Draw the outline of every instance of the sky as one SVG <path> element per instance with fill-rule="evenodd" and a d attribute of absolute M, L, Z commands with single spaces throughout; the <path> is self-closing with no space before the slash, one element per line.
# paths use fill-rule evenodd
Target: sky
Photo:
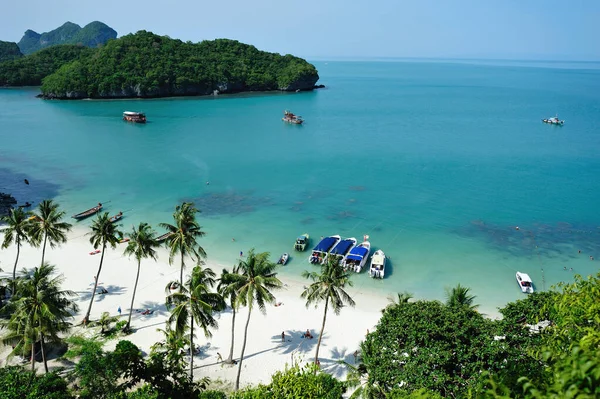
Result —
<path fill-rule="evenodd" d="M 207 39 L 228 38 L 255 45 L 258 49 L 314 59 L 413 58 L 452 58 L 589 61 L 600 61 L 600 0 L 310 0 L 296 1 L 274 0 L 170 0 L 101 0 L 0 0 L 0 40 L 19 41 L 26 29 L 31 29 L 39 33 L 51 30 L 68 21 L 83 25 L 96 20 L 102 21 L 117 31 L 120 36 L 142 30 L 194 42 Z"/>

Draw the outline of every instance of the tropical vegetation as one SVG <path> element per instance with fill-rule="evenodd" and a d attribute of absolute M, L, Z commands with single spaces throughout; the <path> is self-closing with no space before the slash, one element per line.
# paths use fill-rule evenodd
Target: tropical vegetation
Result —
<path fill-rule="evenodd" d="M 23 55 L 19 49 L 16 43 L 3 41 L 0 40 L 0 63 L 23 57 Z"/>
<path fill-rule="evenodd" d="M 17 287 L 15 286 L 17 266 L 20 254 L 21 245 L 29 241 L 30 237 L 29 231 L 31 224 L 31 214 L 20 207 L 15 209 L 11 209 L 9 214 L 1 217 L 0 222 L 7 224 L 3 232 L 4 237 L 1 248 L 6 249 L 14 243 L 16 246 L 17 251 L 12 275 L 13 285 L 13 295 Z"/>
<path fill-rule="evenodd" d="M 43 200 L 38 207 L 38 211 L 32 213 L 30 232 L 30 240 L 33 246 L 37 246 L 42 245 L 42 256 L 40 264 L 44 264 L 46 245 L 49 244 L 51 249 L 59 245 L 67 242 L 67 238 L 66 233 L 70 231 L 72 225 L 66 222 L 62 221 L 66 213 L 59 209 L 59 205 L 52 200 Z"/>

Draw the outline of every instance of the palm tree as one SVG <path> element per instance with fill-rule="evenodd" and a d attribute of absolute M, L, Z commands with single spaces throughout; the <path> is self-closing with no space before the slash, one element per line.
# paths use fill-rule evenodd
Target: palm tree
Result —
<path fill-rule="evenodd" d="M 24 270 L 18 281 L 18 288 L 16 297 L 9 305 L 11 313 L 11 318 L 3 323 L 8 332 L 3 338 L 3 342 L 15 345 L 13 352 L 23 349 L 27 346 L 31 345 L 31 366 L 33 372 L 35 365 L 35 350 L 36 344 L 39 340 L 45 371 L 48 372 L 45 343 L 61 341 L 57 334 L 67 332 L 72 324 L 67 321 L 79 307 L 68 298 L 77 295 L 71 291 L 60 289 L 65 277 L 61 276 L 53 277 L 56 268 L 46 263 L 30 271 Z"/>
<path fill-rule="evenodd" d="M 162 223 L 159 225 L 166 229 L 170 234 L 165 241 L 170 251 L 169 256 L 169 263 L 172 265 L 176 255 L 180 254 L 181 266 L 179 285 L 183 285 L 183 271 L 185 267 L 184 259 L 186 255 L 198 261 L 203 257 L 207 256 L 204 249 L 198 245 L 197 240 L 205 235 L 196 219 L 196 214 L 200 212 L 192 203 L 183 202 L 181 205 L 176 206 L 173 216 L 174 224 Z"/>
<path fill-rule="evenodd" d="M 132 232 L 127 235 L 130 239 L 124 253 L 129 256 L 133 255 L 137 261 L 137 271 L 135 283 L 131 302 L 130 311 L 127 323 L 123 330 L 126 331 L 130 329 L 131 318 L 134 306 L 134 302 L 139 278 L 142 259 L 147 258 L 157 259 L 155 248 L 159 246 L 159 244 L 156 240 L 156 233 L 149 224 L 143 222 L 136 228 L 134 226 Z"/>
<path fill-rule="evenodd" d="M 118 229 L 117 225 L 111 222 L 108 212 L 106 212 L 98 215 L 91 225 L 90 242 L 96 250 L 101 246 L 102 248 L 98 272 L 95 277 L 95 281 L 89 305 L 83 320 L 83 324 L 87 324 L 92 308 L 102 268 L 106 248 L 108 244 L 114 249 L 118 241 L 117 236 L 123 234 Z"/>
<path fill-rule="evenodd" d="M 194 337 L 194 323 L 196 322 L 202 329 L 207 338 L 213 336 L 209 328 L 217 328 L 218 324 L 212 315 L 217 311 L 225 309 L 225 303 L 222 296 L 217 293 L 210 292 L 210 288 L 215 284 L 215 273 L 209 268 L 203 268 L 199 265 L 194 267 L 190 276 L 184 285 L 180 285 L 177 292 L 171 293 L 172 282 L 166 286 L 167 298 L 167 307 L 172 308 L 168 323 L 174 325 L 175 334 L 181 337 L 185 335 L 188 325 L 190 330 L 190 381 L 193 381 Z"/>
<path fill-rule="evenodd" d="M 446 299 L 447 297 L 446 305 L 452 307 L 465 307 L 471 310 L 475 310 L 478 306 L 477 304 L 473 304 L 474 300 L 477 297 L 473 295 L 469 295 L 470 288 L 464 287 L 459 284 L 450 290 L 446 290 Z"/>
<path fill-rule="evenodd" d="M 236 305 L 248 306 L 248 315 L 244 332 L 244 337 L 235 386 L 236 392 L 239 388 L 239 384 L 242 366 L 247 340 L 248 328 L 252 311 L 255 303 L 263 314 L 266 313 L 266 304 L 275 302 L 275 298 L 270 290 L 278 289 L 282 287 L 282 282 L 276 277 L 277 273 L 275 271 L 277 265 L 269 260 L 269 253 L 265 252 L 256 254 L 252 248 L 245 260 L 241 260 L 238 265 L 239 269 L 239 274 L 230 274 L 231 284 L 238 288 L 237 292 Z"/>
<path fill-rule="evenodd" d="M 99 333 L 104 334 L 110 331 L 110 326 L 111 324 L 116 322 L 119 318 L 118 316 L 111 316 L 109 312 L 103 312 L 98 320 L 93 323 L 93 325 L 98 326 L 100 326 L 101 330 Z"/>
<path fill-rule="evenodd" d="M 235 324 L 237 309 L 237 295 L 239 287 L 234 284 L 234 279 L 230 276 L 238 274 L 240 269 L 239 264 L 236 264 L 230 274 L 227 269 L 223 269 L 221 276 L 219 279 L 217 290 L 228 302 L 232 309 L 231 345 L 228 357 L 224 362 L 229 364 L 233 364 L 234 341 L 235 335 Z"/>
<path fill-rule="evenodd" d="M 4 230 L 4 239 L 2 244 L 2 248 L 6 249 L 14 242 L 17 247 L 17 253 L 13 270 L 13 295 L 15 294 L 16 286 L 15 282 L 16 280 L 16 271 L 20 253 L 20 249 L 22 242 L 29 242 L 29 229 L 31 225 L 30 212 L 26 212 L 21 208 L 17 208 L 15 209 L 11 209 L 9 214 L 0 218 L 1 221 L 7 224 L 6 228 Z"/>
<path fill-rule="evenodd" d="M 395 297 L 391 295 L 387 297 L 390 303 L 386 306 L 386 309 L 392 307 L 402 304 L 408 303 L 413 297 L 413 294 L 405 291 L 405 292 L 396 294 L 397 296 Z"/>
<path fill-rule="evenodd" d="M 338 315 L 344 305 L 354 306 L 355 302 L 344 289 L 347 285 L 351 286 L 353 285 L 349 274 L 340 267 L 335 257 L 330 257 L 325 264 L 321 266 L 321 273 L 304 271 L 302 276 L 313 281 L 302 293 L 301 297 L 306 299 L 306 306 L 314 305 L 316 308 L 320 302 L 325 302 L 323 321 L 316 349 L 315 361 L 318 365 L 318 355 L 324 331 L 329 304 L 333 309 L 335 314 Z"/>
<path fill-rule="evenodd" d="M 42 250 L 42 257 L 41 264 L 44 263 L 46 244 L 49 242 L 51 249 L 67 241 L 66 233 L 71 229 L 72 225 L 62 220 L 66 213 L 59 210 L 59 205 L 52 200 L 43 200 L 38 207 L 38 213 L 33 213 L 31 229 L 31 242 L 36 247 L 43 243 Z"/>

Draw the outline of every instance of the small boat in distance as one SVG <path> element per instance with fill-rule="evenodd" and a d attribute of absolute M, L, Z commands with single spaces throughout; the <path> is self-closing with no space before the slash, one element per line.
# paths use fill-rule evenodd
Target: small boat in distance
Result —
<path fill-rule="evenodd" d="M 309 258 L 309 262 L 313 264 L 321 264 L 325 258 L 327 253 L 342 239 L 339 235 L 332 235 L 334 236 L 329 236 L 321 239 L 321 240 L 313 249 Z"/>
<path fill-rule="evenodd" d="M 98 203 L 98 205 L 94 207 L 82 212 L 72 216 L 72 218 L 79 220 L 86 218 L 90 216 L 99 212 L 102 208 L 102 203 Z"/>
<path fill-rule="evenodd" d="M 172 233 L 170 232 L 168 232 L 156 238 L 156 241 L 160 243 L 161 242 L 165 241 Z"/>
<path fill-rule="evenodd" d="M 336 258 L 339 265 L 343 264 L 343 262 L 348 254 L 355 246 L 357 242 L 356 238 L 347 238 L 342 240 L 330 251 L 329 255 Z M 326 260 L 322 261 L 325 262 Z"/>
<path fill-rule="evenodd" d="M 308 245 L 309 241 L 309 234 L 305 233 L 304 234 L 298 237 L 297 238 L 294 245 L 294 250 L 299 251 L 301 252 L 305 250 Z"/>
<path fill-rule="evenodd" d="M 534 292 L 533 283 L 529 275 L 525 273 L 522 273 L 517 271 L 516 274 L 516 279 L 523 293 L 532 293 Z"/>
<path fill-rule="evenodd" d="M 125 111 L 123 114 L 123 120 L 128 122 L 141 123 L 146 123 L 146 117 L 144 113 L 138 112 L 129 111 Z"/>
<path fill-rule="evenodd" d="M 285 122 L 292 124 L 297 124 L 301 125 L 304 121 L 301 116 L 296 115 L 291 112 L 287 110 L 284 111 L 284 117 L 281 119 Z"/>
<path fill-rule="evenodd" d="M 564 125 L 564 120 L 559 120 L 557 115 L 554 117 L 549 118 L 545 119 L 542 119 L 542 122 L 545 123 L 549 124 L 560 125 L 560 126 Z"/>
<path fill-rule="evenodd" d="M 370 250 L 370 241 L 365 241 L 352 248 L 341 265 L 346 270 L 351 270 L 355 272 L 360 273 L 366 262 L 368 258 Z"/>
<path fill-rule="evenodd" d="M 277 264 L 285 265 L 287 262 L 289 258 L 289 254 L 287 253 L 283 253 L 277 262 Z"/>
<path fill-rule="evenodd" d="M 111 223 L 114 223 L 118 221 L 123 218 L 123 212 L 120 211 L 119 213 L 115 215 L 110 217 L 109 219 Z"/>
<path fill-rule="evenodd" d="M 377 250 L 372 257 L 369 275 L 374 278 L 379 278 L 383 279 L 384 278 L 386 258 L 385 253 L 381 250 Z"/>

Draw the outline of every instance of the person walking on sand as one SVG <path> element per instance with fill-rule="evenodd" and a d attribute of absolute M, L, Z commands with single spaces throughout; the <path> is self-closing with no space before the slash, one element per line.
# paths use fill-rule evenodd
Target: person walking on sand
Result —
<path fill-rule="evenodd" d="M 118 308 L 118 313 L 120 317 L 121 315 L 122 310 L 120 306 Z"/>
<path fill-rule="evenodd" d="M 282 342 L 285 342 L 285 333 L 286 332 L 282 331 L 281 336 Z"/>
<path fill-rule="evenodd" d="M 240 251 L 240 257 L 243 257 L 243 251 Z"/>
<path fill-rule="evenodd" d="M 221 355 L 218 351 L 217 354 L 217 361 L 219 362 L 223 362 L 223 360 Z"/>

